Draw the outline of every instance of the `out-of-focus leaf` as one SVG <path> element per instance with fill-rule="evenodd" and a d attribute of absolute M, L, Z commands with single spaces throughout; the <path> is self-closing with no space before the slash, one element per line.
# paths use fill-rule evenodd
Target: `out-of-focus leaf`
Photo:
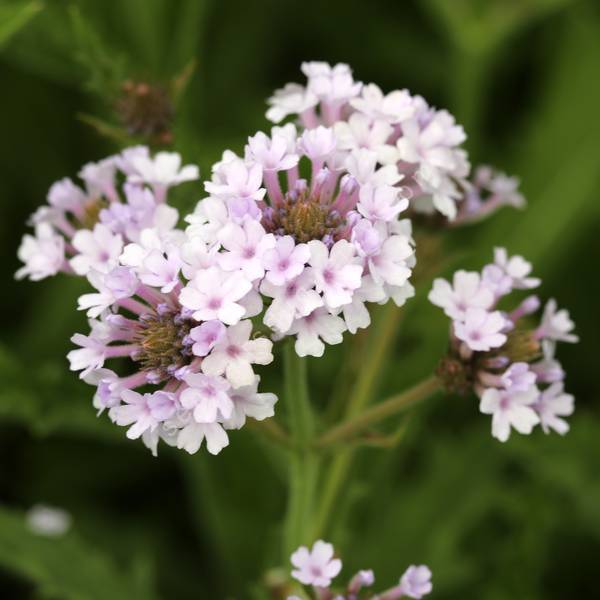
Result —
<path fill-rule="evenodd" d="M 448 39 L 451 47 L 449 62 L 452 75 L 449 79 L 452 111 L 466 128 L 468 135 L 467 147 L 472 151 L 479 149 L 482 142 L 482 118 L 488 99 L 487 94 L 497 66 L 498 58 L 508 41 L 532 26 L 537 22 L 567 6 L 576 0 L 489 0 L 483 3 L 478 0 L 457 0 L 449 3 L 444 0 L 428 0 L 423 3 Z"/>
<path fill-rule="evenodd" d="M 125 570 L 77 536 L 75 532 L 70 532 L 59 538 L 49 538 L 37 535 L 30 531 L 26 525 L 24 513 L 0 506 L 0 566 L 32 581 L 43 598 L 59 600 L 135 600 L 151 600 L 156 597 L 152 588 L 152 583 L 147 569 Z"/>
<path fill-rule="evenodd" d="M 170 12 L 174 7 L 172 2 L 161 0 L 150 2 L 146 0 L 130 0 L 126 2 L 113 2 L 113 9 L 118 20 L 125 28 L 124 32 L 128 38 L 128 45 L 131 50 L 131 58 L 145 70 L 155 73 L 159 72 L 162 59 L 162 52 L 168 51 L 166 47 L 167 34 Z"/>
<path fill-rule="evenodd" d="M 36 369 L 31 369 L 20 363 L 16 357 L 11 356 L 5 348 L 0 346 L 0 376 L 3 382 L 0 391 L 0 420 L 24 425 L 35 434 L 43 436 L 52 434 L 59 431 L 108 439 L 118 439 L 118 430 L 104 417 L 97 418 L 96 412 L 91 403 L 93 388 L 89 387 L 89 395 L 86 399 L 83 389 L 75 374 L 66 374 L 65 365 L 48 362 L 36 365 Z"/>
<path fill-rule="evenodd" d="M 26 2 L 9 2 L 0 6 L 0 49 L 11 40 L 11 38 L 27 25 L 44 7 L 42 2 L 35 0 Z"/>
<path fill-rule="evenodd" d="M 506 210 L 480 230 L 481 247 L 492 239 L 507 245 L 514 252 L 521 252 L 530 260 L 541 263 L 543 269 L 550 269 L 554 261 L 560 258 L 585 225 L 599 219 L 600 211 L 596 191 L 600 182 L 600 121 L 590 117 L 600 104 L 600 86 L 590 84 L 596 78 L 600 56 L 599 17 L 584 7 L 569 16 L 566 22 L 561 52 L 556 55 L 557 64 L 549 70 L 549 80 L 532 115 L 531 124 L 526 130 L 518 133 L 520 140 L 516 159 L 510 168 L 522 178 L 524 192 L 529 202 L 527 211 L 516 213 Z"/>
<path fill-rule="evenodd" d="M 43 13 L 26 28 L 21 33 L 3 52 L 3 57 L 17 68 L 26 72 L 48 80 L 75 87 L 81 84 L 81 73 L 74 60 L 74 40 L 72 28 L 68 24 L 68 18 L 65 3 L 50 2 L 45 5 Z"/>
<path fill-rule="evenodd" d="M 135 141 L 122 129 L 95 116 L 82 113 L 78 115 L 78 119 L 91 127 L 99 134 L 122 146 L 134 145 Z"/>
<path fill-rule="evenodd" d="M 98 33 L 76 5 L 72 5 L 69 9 L 69 15 L 76 45 L 74 52 L 76 58 L 87 72 L 87 87 L 97 93 L 108 98 L 115 93 L 118 85 L 124 78 L 125 59 L 107 46 L 106 41 L 102 40 Z"/>
<path fill-rule="evenodd" d="M 196 61 L 192 59 L 185 66 L 172 80 L 170 86 L 172 94 L 172 98 L 175 105 L 176 105 L 187 88 L 191 78 L 192 78 L 196 67 Z"/>
<path fill-rule="evenodd" d="M 281 485 L 267 460 L 252 434 L 241 431 L 230 431 L 231 445 L 216 457 L 207 455 L 181 456 L 180 462 L 187 486 L 192 513 L 195 519 L 194 525 L 199 535 L 211 543 L 222 570 L 219 575 L 225 591 L 237 590 L 241 594 L 252 581 L 251 573 L 264 568 L 279 564 L 278 542 L 283 508 L 281 501 Z M 248 519 L 248 510 L 251 510 L 252 517 Z M 240 504 L 248 509 L 240 509 Z"/>
<path fill-rule="evenodd" d="M 575 2 L 575 0 L 487 0 L 483 2 L 476 0 L 456 0 L 449 2 L 442 0 L 428 0 L 423 4 L 429 9 L 430 13 L 442 23 L 454 45 L 469 53 L 491 51 L 511 35 L 535 21 Z"/>
<path fill-rule="evenodd" d="M 508 597 L 547 598 L 539 586 L 555 547 L 541 547 L 538 540 L 564 537 L 572 529 L 586 529 L 589 536 L 600 541 L 600 516 L 597 509 L 600 490 L 594 470 L 589 465 L 600 459 L 594 436 L 598 423 L 587 415 L 576 418 L 569 436 L 545 435 L 540 431 L 529 437 L 514 436 L 504 445 L 491 438 L 488 417 L 477 415 L 475 428 L 460 429 L 460 425 L 446 424 L 447 432 L 441 436 L 423 421 L 412 433 L 412 439 L 395 455 L 390 453 L 375 460 L 373 454 L 364 457 L 363 480 L 358 479 L 345 493 L 356 496 L 357 488 L 362 499 L 352 517 L 350 528 L 340 528 L 334 536 L 338 543 L 347 540 L 346 554 L 351 572 L 368 564 L 378 564 L 378 581 L 391 585 L 409 563 L 426 561 L 433 569 L 437 597 L 454 598 L 458 590 L 477 588 L 479 597 L 489 600 Z M 430 408 L 442 413 L 453 398 L 439 398 Z M 586 449 L 591 463 L 583 464 L 569 448 Z M 482 542 L 489 551 L 488 558 L 477 555 Z M 353 548 L 357 536 L 361 541 L 361 552 L 357 555 Z M 520 565 L 516 577 L 514 565 Z M 374 495 L 367 490 L 377 489 Z"/>
<path fill-rule="evenodd" d="M 209 58 L 202 55 L 202 45 L 208 24 L 208 17 L 213 4 L 212 0 L 183 0 L 180 4 L 168 44 L 169 50 L 168 56 L 169 66 L 169 71 L 174 72 L 181 70 L 183 65 L 188 65 L 193 59 L 201 65 Z"/>

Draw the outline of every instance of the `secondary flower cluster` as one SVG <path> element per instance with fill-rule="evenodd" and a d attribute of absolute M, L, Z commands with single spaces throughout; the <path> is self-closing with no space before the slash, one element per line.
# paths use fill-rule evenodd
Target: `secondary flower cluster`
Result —
<path fill-rule="evenodd" d="M 432 591 L 431 572 L 428 567 L 411 565 L 400 578 L 398 585 L 378 594 L 373 594 L 368 588 L 374 585 L 375 578 L 372 570 L 361 570 L 351 578 L 344 590 L 340 591 L 335 591 L 330 588 L 332 581 L 340 572 L 342 568 L 342 563 L 340 559 L 334 557 L 334 549 L 332 545 L 321 540 L 314 543 L 312 549 L 302 546 L 292 554 L 291 561 L 294 568 L 291 575 L 303 585 L 312 586 L 315 598 L 319 600 L 358 600 L 362 598 L 370 598 L 374 600 L 396 600 L 403 597 L 408 598 L 421 599 Z M 287 600 L 302 600 L 297 596 L 290 596 Z"/>
<path fill-rule="evenodd" d="M 17 275 L 40 279 L 62 270 L 86 277 L 96 291 L 79 297 L 79 309 L 87 311 L 91 330 L 88 335 L 77 334 L 71 339 L 79 348 L 68 353 L 72 370 L 81 371 L 81 377 L 97 388 L 93 403 L 100 413 L 105 410 L 117 425 L 128 426 L 127 437 L 140 438 L 155 453 L 160 439 L 192 453 L 197 451 L 205 438 L 208 451 L 216 455 L 229 442 L 226 430 L 242 428 L 248 416 L 259 420 L 272 416 L 276 396 L 257 392 L 259 379 L 251 365 L 272 362 L 271 340 L 252 336 L 252 317 L 251 285 L 239 274 L 229 275 L 216 266 L 205 277 L 227 278 L 230 294 L 218 307 L 213 300 L 204 312 L 191 311 L 180 303 L 180 294 L 187 281 L 195 279 L 194 265 L 186 261 L 187 250 L 185 233 L 175 228 L 179 213 L 165 204 L 168 187 L 199 177 L 196 166 L 181 167 L 181 157 L 173 153 L 160 153 L 152 158 L 146 147 L 135 147 L 95 164 L 85 165 L 80 174 L 85 183 L 85 191 L 66 178 L 51 186 L 48 205 L 35 213 L 36 237 L 26 236 L 19 254 L 26 264 Z M 103 367 L 109 359 L 118 359 L 114 370 Z M 237 319 L 220 318 L 234 310 Z M 118 175 L 122 177 L 121 193 L 117 192 Z"/>
<path fill-rule="evenodd" d="M 83 189 L 67 177 L 52 185 L 47 195 L 48 204 L 39 208 L 31 217 L 30 222 L 35 228 L 35 235 L 25 235 L 17 254 L 24 265 L 16 274 L 17 278 L 28 277 L 35 282 L 63 271 L 85 276 L 92 270 L 106 273 L 116 266 L 124 245 L 128 242 L 138 242 L 143 230 L 151 228 L 163 235 L 174 229 L 178 219 L 178 212 L 165 204 L 169 187 L 199 178 L 198 167 L 191 165 L 181 167 L 181 158 L 178 153 L 160 152 L 153 157 L 145 146 L 136 146 L 98 162 L 85 164 L 79 174 L 84 183 Z"/>
<path fill-rule="evenodd" d="M 461 145 L 466 139 L 465 132 L 448 111 L 434 109 L 420 95 L 413 95 L 404 89 L 384 94 L 378 86 L 354 81 L 351 69 L 345 64 L 330 65 L 323 62 L 307 62 L 302 64 L 302 71 L 307 78 L 306 86 L 290 83 L 276 92 L 269 100 L 270 107 L 266 116 L 276 124 L 290 115 L 296 115 L 304 127 L 311 129 L 324 125 L 334 128 L 339 140 L 339 148 L 346 150 L 367 150 L 373 153 L 375 163 L 384 168 L 380 174 L 392 172 L 396 180 L 391 185 L 402 185 L 415 211 L 430 213 L 436 210 L 450 220 L 456 219 L 456 223 L 477 220 L 503 205 L 522 206 L 523 200 L 516 190 L 517 181 L 495 172 L 488 167 L 477 171 L 473 183 L 467 179 L 470 169 L 467 154 Z"/>
<path fill-rule="evenodd" d="M 243 159 L 228 150 L 213 168 L 212 179 L 204 184 L 209 196 L 199 202 L 194 213 L 186 219 L 190 224 L 187 230 L 189 255 L 197 274 L 182 292 L 180 302 L 198 318 L 206 318 L 212 303 L 220 303 L 219 318 L 229 325 L 238 321 L 244 312 L 231 303 L 253 290 L 258 308 L 264 300 L 267 305 L 262 322 L 274 331 L 274 337 L 296 336 L 295 349 L 300 356 L 322 356 L 325 345 L 341 343 L 343 331 L 355 332 L 371 323 L 365 302 L 386 303 L 391 297 L 400 307 L 415 291 L 408 281 L 415 261 L 409 221 L 399 218 L 408 205 L 400 188 L 393 186 L 402 178 L 395 165 L 378 168 L 376 154 L 368 149 L 347 149 L 334 129 L 321 126 L 298 133 L 293 124 L 274 128 L 269 136 L 261 132 L 249 138 Z"/>
<path fill-rule="evenodd" d="M 517 208 L 525 207 L 525 199 L 519 191 L 519 180 L 515 177 L 510 177 L 486 165 L 480 165 L 474 172 L 472 180 L 465 187 L 465 193 L 463 199 L 458 206 L 457 217 L 453 220 L 452 225 L 457 225 L 481 220 L 502 206 L 511 206 Z"/>
<path fill-rule="evenodd" d="M 578 342 L 578 337 L 572 333 L 574 326 L 566 310 L 557 310 L 556 302 L 552 299 L 545 305 L 540 325 L 531 328 L 528 318 L 540 308 L 540 301 L 536 295 L 527 296 L 517 307 L 509 311 L 499 308 L 498 302 L 515 290 L 527 290 L 539 286 L 540 280 L 530 276 L 532 266 L 520 256 L 509 257 L 505 248 L 495 248 L 494 263 L 485 266 L 481 273 L 460 270 L 454 274 L 452 284 L 443 279 L 435 279 L 429 298 L 432 303 L 442 308 L 452 321 L 448 354 L 442 360 L 438 368 L 438 374 L 448 390 L 465 393 L 473 389 L 480 398 L 480 412 L 492 415 L 492 435 L 503 442 L 509 438 L 511 427 L 524 434 L 529 434 L 538 423 L 547 434 L 551 429 L 563 435 L 570 427 L 562 417 L 569 416 L 574 411 L 574 397 L 563 392 L 564 371 L 555 357 L 556 342 Z"/>

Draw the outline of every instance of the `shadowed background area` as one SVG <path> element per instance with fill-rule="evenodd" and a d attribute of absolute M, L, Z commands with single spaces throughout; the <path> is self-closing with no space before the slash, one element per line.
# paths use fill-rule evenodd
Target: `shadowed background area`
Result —
<path fill-rule="evenodd" d="M 582 342 L 560 349 L 569 391 L 577 397 L 577 407 L 568 436 L 515 435 L 504 445 L 491 438 L 489 418 L 478 413 L 476 399 L 438 396 L 414 411 L 402 440 L 392 449 L 364 449 L 355 465 L 355 475 L 337 503 L 327 534 L 345 560 L 346 573 L 372 566 L 383 589 L 412 562 L 427 563 L 434 573 L 434 598 L 562 600 L 582 596 L 597 588 L 597 558 L 600 554 L 600 424 L 597 341 L 599 332 L 598 305 L 600 142 L 600 4 L 588 0 L 468 0 L 283 2 L 269 1 L 134 0 L 120 1 L 0 0 L 1 177 L 2 333 L 0 352 L 0 581 L 3 598 L 102 599 L 267 598 L 257 586 L 267 569 L 279 566 L 278 534 L 285 501 L 284 473 L 270 446 L 247 428 L 232 437 L 232 444 L 219 457 L 164 449 L 157 459 L 92 409 L 90 389 L 68 370 L 69 337 L 87 325 L 75 308 L 84 283 L 63 276 L 37 283 L 13 282 L 17 249 L 29 214 L 42 202 L 51 183 L 143 136 L 130 114 L 131 82 L 162 86 L 174 100 L 174 115 L 149 134 L 152 142 L 168 142 L 205 176 L 226 147 L 240 152 L 248 135 L 266 128 L 265 98 L 288 81 L 303 81 L 298 68 L 303 59 L 350 63 L 358 80 L 376 82 L 385 90 L 405 87 L 454 113 L 469 135 L 467 146 L 473 163 L 487 162 L 519 177 L 529 206 L 523 211 L 505 209 L 484 223 L 443 234 L 443 251 L 460 257 L 452 267 L 482 268 L 498 244 L 527 257 L 544 282 L 539 294 L 569 308 Z M 397 340 L 383 364 L 376 399 L 401 389 L 431 372 L 445 347 L 448 320 L 425 300 L 430 280 L 404 308 Z M 23 511 L 40 502 L 64 508 L 73 516 L 72 530 L 55 541 L 33 536 L 24 526 Z M 325 409 L 346 354 L 337 346 L 309 365 L 314 402 Z M 185 212 L 203 195 L 197 181 L 177 188 L 174 203 Z M 277 361 L 263 372 L 265 389 L 281 390 Z"/>

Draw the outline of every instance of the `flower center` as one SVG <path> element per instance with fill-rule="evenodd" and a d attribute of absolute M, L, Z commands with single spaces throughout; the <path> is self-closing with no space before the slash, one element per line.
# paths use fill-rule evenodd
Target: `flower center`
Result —
<path fill-rule="evenodd" d="M 508 357 L 511 362 L 532 362 L 542 357 L 542 353 L 540 343 L 534 336 L 532 331 L 519 329 L 515 329 L 507 334 L 507 341 L 504 346 L 497 351 L 498 353 Z"/>
<path fill-rule="evenodd" d="M 155 372 L 160 379 L 171 377 L 174 371 L 188 364 L 191 352 L 190 347 L 186 340 L 193 324 L 188 319 L 182 318 L 176 311 L 169 311 L 162 314 L 156 313 L 151 313 L 140 318 L 141 327 L 136 335 L 135 340 L 139 347 L 139 351 L 134 355 L 134 360 L 141 364 L 143 370 Z"/>
<path fill-rule="evenodd" d="M 205 397 L 213 398 L 216 394 L 215 389 L 212 385 L 207 385 L 202 388 L 202 392 Z"/>
<path fill-rule="evenodd" d="M 499 404 L 500 404 L 500 408 L 503 410 L 507 410 L 509 409 L 511 405 L 510 398 L 505 396 L 506 397 L 502 397 Z"/>
<path fill-rule="evenodd" d="M 83 213 L 79 219 L 80 228 L 92 230 L 99 221 L 100 219 L 100 212 L 109 206 L 109 202 L 103 197 L 99 197 L 95 198 L 92 198 L 87 201 L 84 206 Z"/>
<path fill-rule="evenodd" d="M 327 243 L 332 243 L 339 238 L 339 229 L 343 222 L 341 216 L 327 204 L 321 203 L 319 197 L 315 197 L 308 192 L 304 192 L 300 194 L 293 192 L 288 192 L 285 197 L 281 206 L 274 206 L 268 215 L 263 216 L 263 225 L 267 231 L 280 235 L 291 235 L 297 243 L 305 243 L 312 240 L 321 240 Z"/>
<path fill-rule="evenodd" d="M 208 307 L 212 310 L 216 310 L 220 308 L 222 304 L 222 302 L 220 298 L 211 298 L 208 304 Z"/>
<path fill-rule="evenodd" d="M 334 280 L 335 280 L 335 276 L 334 272 L 330 269 L 326 268 L 323 272 L 323 278 L 326 283 L 330 285 L 333 284 Z"/>
<path fill-rule="evenodd" d="M 229 345 L 226 350 L 227 354 L 232 358 L 236 358 L 237 357 L 241 354 L 241 350 L 238 346 L 234 345 Z"/>

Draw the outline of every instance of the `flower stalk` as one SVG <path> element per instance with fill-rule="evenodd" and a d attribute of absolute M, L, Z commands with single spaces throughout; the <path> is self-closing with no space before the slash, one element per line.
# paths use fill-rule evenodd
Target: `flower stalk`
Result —
<path fill-rule="evenodd" d="M 271 442 L 283 447 L 290 447 L 292 443 L 289 433 L 278 423 L 273 419 L 266 419 L 262 421 L 249 421 L 248 426 L 255 431 L 265 435 Z"/>
<path fill-rule="evenodd" d="M 286 344 L 284 351 L 284 368 L 286 404 L 289 419 L 288 426 L 291 435 L 293 446 L 289 454 L 289 471 L 288 504 L 284 527 L 284 554 L 286 558 L 295 547 L 307 542 L 310 529 L 307 525 L 313 521 L 314 501 L 318 477 L 319 463 L 317 453 L 313 447 L 315 428 L 315 419 L 308 392 L 307 370 L 306 359 L 299 357 L 295 352 L 292 344 Z"/>
<path fill-rule="evenodd" d="M 369 332 L 366 345 L 371 350 L 366 355 L 346 408 L 346 418 L 351 418 L 357 415 L 371 399 L 378 375 L 397 332 L 398 324 L 402 313 L 394 306 L 389 304 L 381 308 Z M 355 449 L 347 448 L 337 452 L 329 464 L 321 491 L 318 511 L 315 518 L 313 534 L 315 538 L 320 537 L 325 529 L 338 494 L 343 484 L 351 464 Z"/>
<path fill-rule="evenodd" d="M 441 384 L 437 377 L 431 376 L 402 393 L 395 395 L 355 416 L 348 419 L 326 432 L 315 441 L 316 448 L 325 448 L 349 440 L 369 427 L 391 416 L 407 409 L 417 403 L 427 398 L 441 388 Z"/>

